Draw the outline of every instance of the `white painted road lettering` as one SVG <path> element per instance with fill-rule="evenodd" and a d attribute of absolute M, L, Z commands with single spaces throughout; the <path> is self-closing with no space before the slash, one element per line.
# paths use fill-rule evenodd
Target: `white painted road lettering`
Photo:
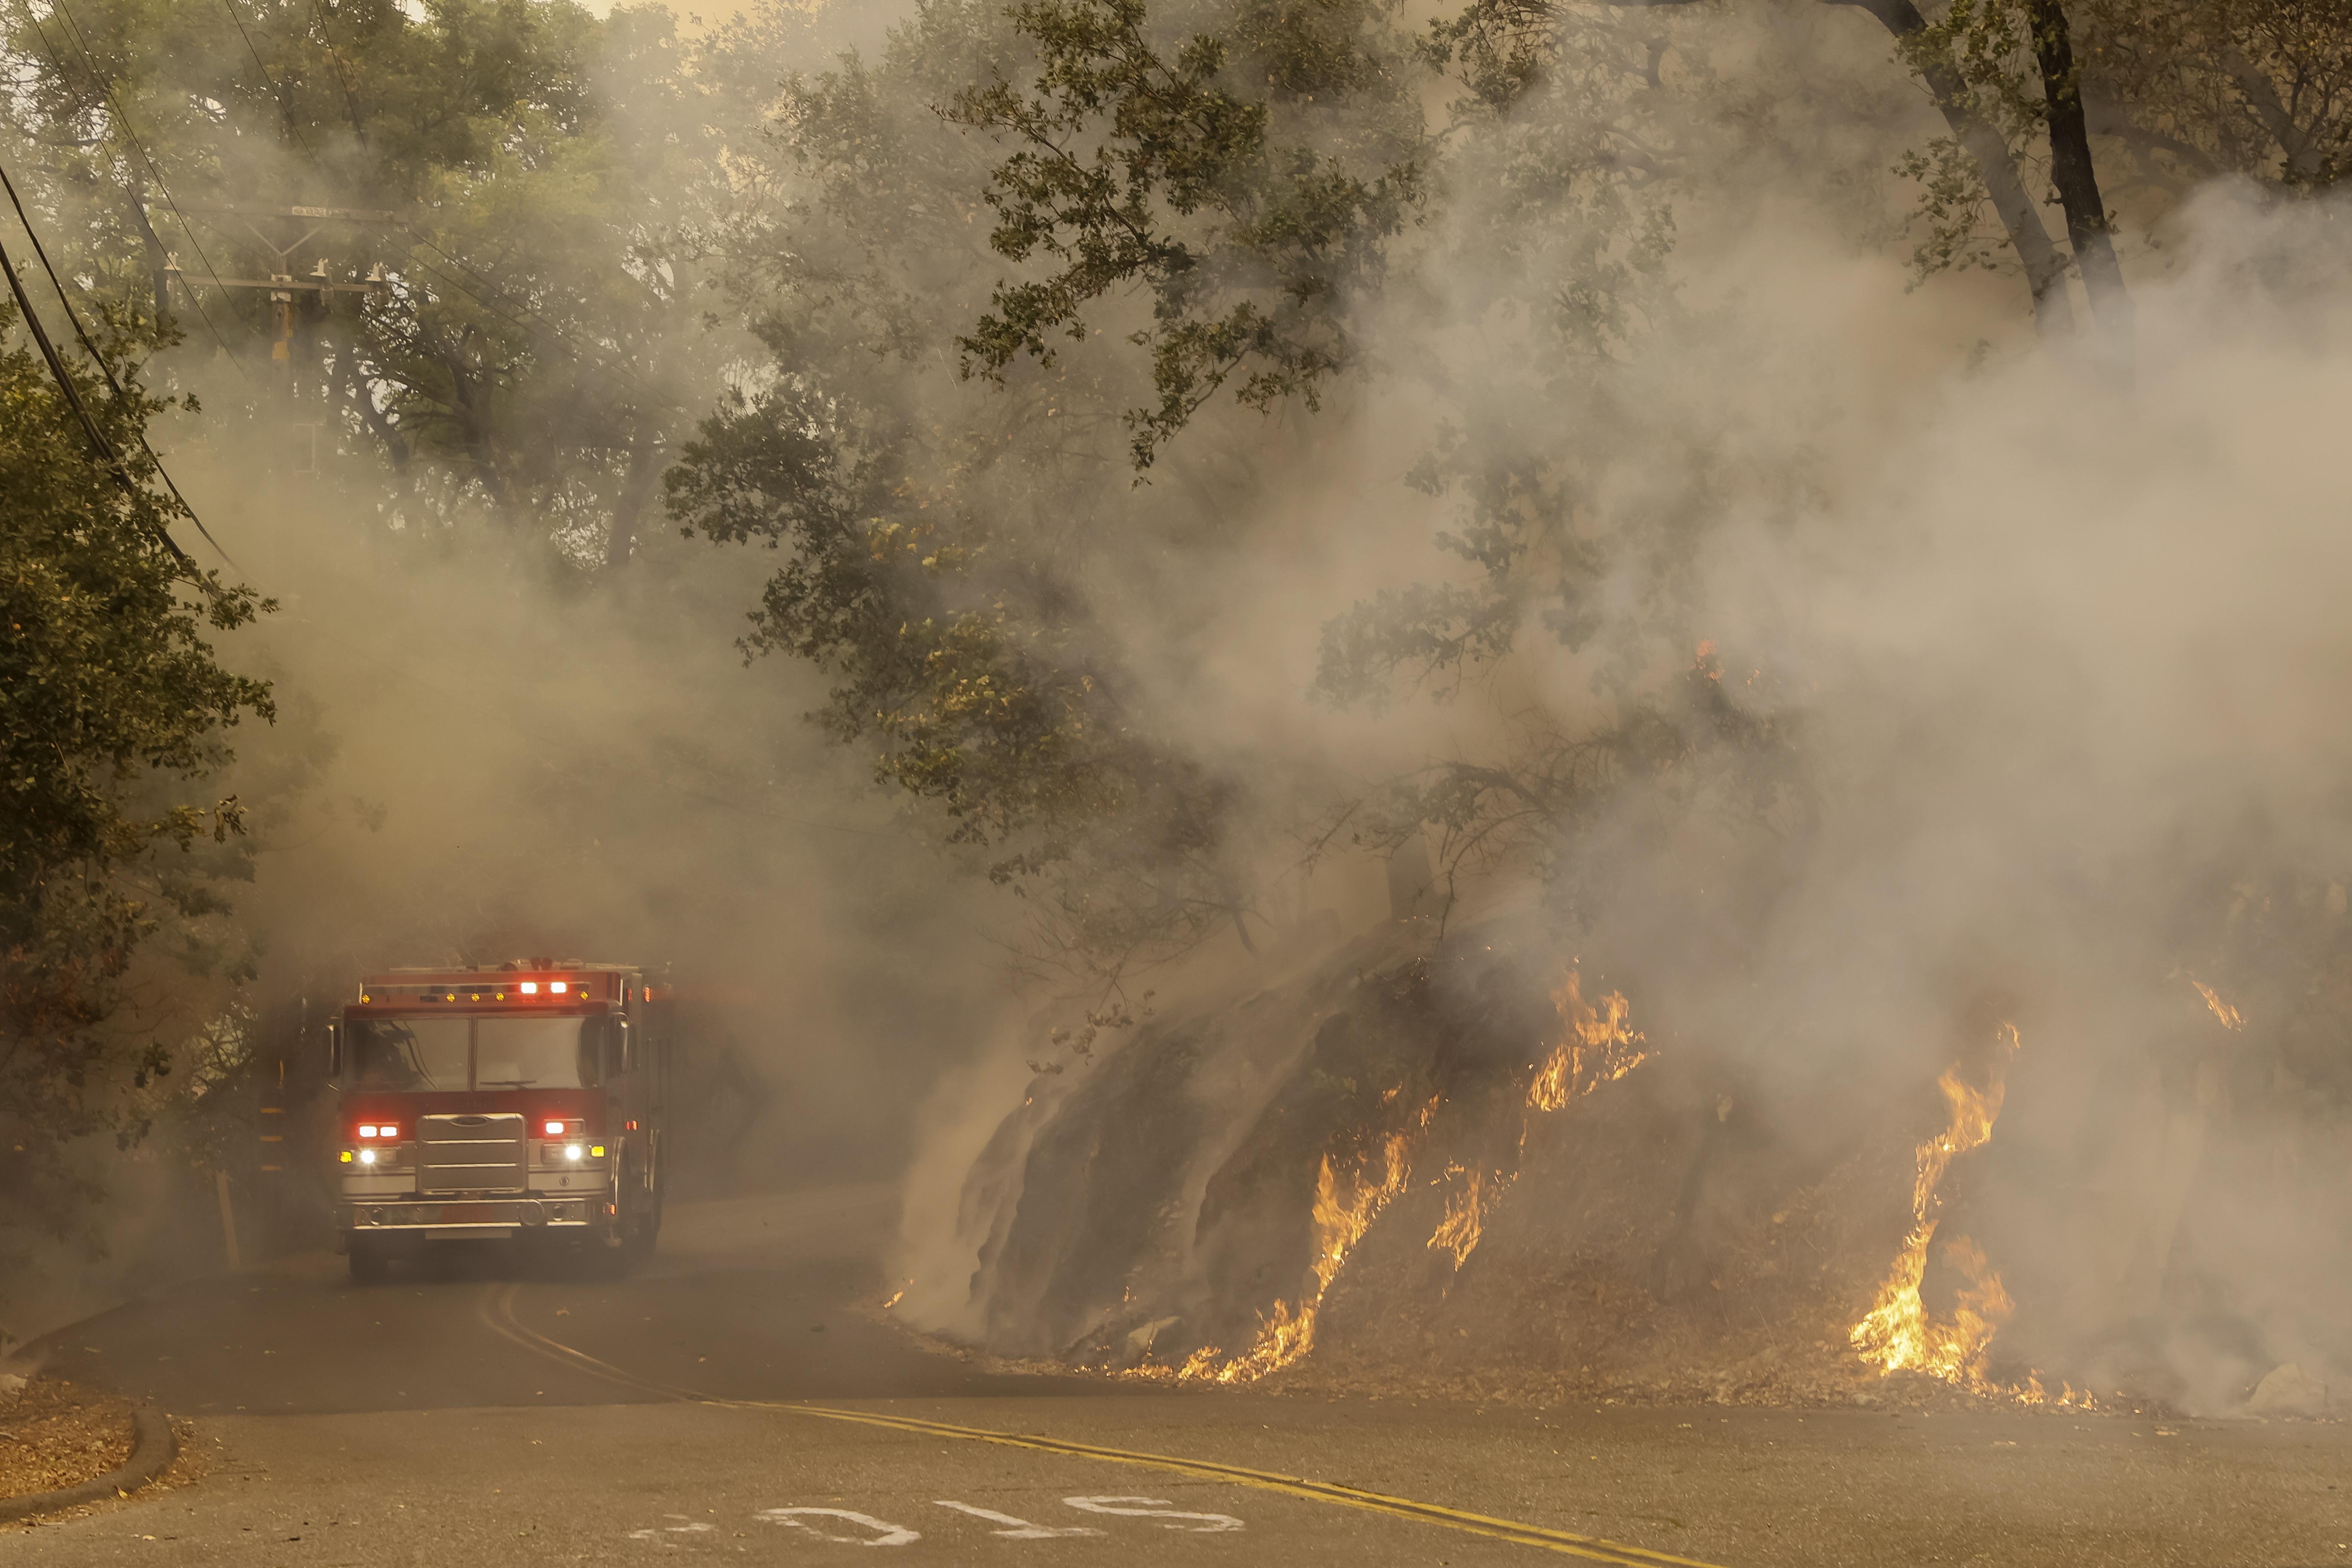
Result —
<path fill-rule="evenodd" d="M 908 1545 L 921 1539 L 919 1531 L 859 1512 L 832 1508 L 794 1507 L 760 1510 L 756 1517 L 770 1522 L 806 1531 L 826 1541 L 877 1547 Z M 875 1533 L 868 1535 L 835 1534 L 808 1521 L 814 1519 L 841 1521 Z"/>
<path fill-rule="evenodd" d="M 901 1548 L 923 1540 L 920 1531 L 862 1511 L 835 1507 L 796 1506 L 759 1509 L 752 1517 L 835 1543 Z M 1168 1500 L 1139 1496 L 1073 1496 L 1061 1500 L 1067 1507 L 1087 1513 L 1150 1522 L 1160 1528 L 1194 1533 L 1229 1532 L 1244 1529 L 1243 1520 L 1224 1513 L 1181 1510 Z M 939 1498 L 932 1505 L 996 1527 L 988 1532 L 1000 1540 L 1026 1541 L 1106 1536 L 1106 1530 L 1086 1525 L 1051 1526 L 958 1500 Z M 717 1525 L 678 1514 L 663 1516 L 677 1522 L 627 1531 L 628 1539 L 667 1549 L 691 1544 L 707 1550 L 724 1540 Z"/>
<path fill-rule="evenodd" d="M 1164 1528 L 1198 1532 L 1216 1532 L 1243 1530 L 1244 1522 L 1236 1517 L 1217 1513 L 1174 1511 L 1167 1500 L 1153 1500 L 1142 1497 L 1104 1496 L 1097 1497 L 1069 1497 L 1063 1500 L 1067 1506 L 1092 1513 L 1155 1520 Z M 1202 1521 L 1194 1525 L 1182 1522 L 1188 1521 Z"/>
<path fill-rule="evenodd" d="M 1091 1527 L 1076 1526 L 1057 1528 L 1040 1525 L 1012 1516 L 954 1500 L 937 1500 L 935 1505 L 1011 1528 L 999 1529 L 990 1533 L 1003 1539 L 1029 1540 L 1101 1535 L 1104 1531 Z"/>

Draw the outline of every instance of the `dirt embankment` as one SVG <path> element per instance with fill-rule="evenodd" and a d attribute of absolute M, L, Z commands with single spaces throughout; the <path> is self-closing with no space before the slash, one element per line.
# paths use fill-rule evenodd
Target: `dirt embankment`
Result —
<path fill-rule="evenodd" d="M 1056 1095 L 1049 1084 L 1003 1127 L 966 1187 L 966 1211 L 982 1243 L 972 1287 L 986 1350 L 1121 1372 L 1487 1394 L 1850 1398 L 1878 1380 L 1855 1363 L 1843 1333 L 1866 1308 L 1906 1231 L 1916 1131 L 1895 1121 L 1831 1147 L 1782 1140 L 1730 1075 L 1640 1037 L 1637 1020 L 1608 1032 L 1580 996 L 1561 998 L 1558 960 L 1402 925 L 1377 933 L 1265 990 L 1157 1019 Z M 1573 1033 L 1568 1005 L 1596 1037 L 1573 1068 L 1560 1055 Z"/>
<path fill-rule="evenodd" d="M 2042 1372 L 2053 1397 L 2076 1367 L 2003 1354 L 2011 1342 L 2053 1346 L 2101 1371 L 2100 1397 L 2227 1406 L 2296 1348 L 2253 1315 L 2214 1313 L 2195 1237 L 2183 1229 L 2160 1287 L 2132 1297 L 2084 1266 L 2025 1300 L 2007 1300 L 1997 1274 L 2112 1183 L 2064 1166 L 2072 1149 L 2128 1147 L 2146 1116 L 2095 1101 L 2102 1139 L 1965 1140 L 1936 1167 L 1931 1247 L 1916 1237 L 1925 1142 L 1949 1136 L 1951 1108 L 1937 1072 L 1989 1073 L 1962 1046 L 1874 1074 L 1818 1070 L 1808 1079 L 1698 1041 L 1654 1037 L 1605 975 L 1579 975 L 1558 956 L 1404 921 L 1249 993 L 1209 999 L 1152 1020 L 1091 1066 L 1036 1084 L 970 1174 L 962 1211 L 977 1259 L 962 1339 L 994 1355 L 1139 1376 L 1537 1401 L 1950 1402 Z M 1882 1370 L 1849 1341 L 1909 1253 L 1912 1321 L 1965 1341 L 1971 1310 L 1987 1315 L 1966 1375 Z M 2230 1168 L 2210 1154 L 2179 1183 L 2224 1183 Z M 2054 1092 L 2060 1075 L 2011 1088 L 2011 1100 Z M 2011 1215 L 2011 1188 L 2036 1195 L 2033 1215 Z"/>

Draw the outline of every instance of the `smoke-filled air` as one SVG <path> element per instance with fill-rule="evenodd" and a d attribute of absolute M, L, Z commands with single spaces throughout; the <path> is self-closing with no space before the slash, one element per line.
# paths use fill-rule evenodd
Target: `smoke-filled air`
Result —
<path fill-rule="evenodd" d="M 730 14 L 508 0 L 4 0 L 10 299 L 0 372 L 0 1352 L 173 1281 L 347 1249 L 354 1279 L 383 1261 L 334 1163 L 378 1154 L 338 1119 L 388 976 L 614 973 L 676 1012 L 658 1168 L 616 1155 L 613 1246 L 651 1244 L 663 1209 L 794 1194 L 880 1194 L 855 1259 L 864 1320 L 967 1366 L 1115 1385 L 1480 1402 L 2341 1415 L 2352 1380 L 2352 475 L 2351 17 L 2255 0 L 758 0 Z"/>

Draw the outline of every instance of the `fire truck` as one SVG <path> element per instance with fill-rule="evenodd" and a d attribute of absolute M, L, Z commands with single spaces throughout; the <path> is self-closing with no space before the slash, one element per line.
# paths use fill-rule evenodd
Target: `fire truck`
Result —
<path fill-rule="evenodd" d="M 331 1181 L 337 1226 L 354 1282 L 373 1283 L 434 1242 L 514 1240 L 527 1246 L 575 1247 L 594 1265 L 617 1273 L 652 1250 L 661 1225 L 668 1152 L 665 1122 L 669 1101 L 671 1007 L 635 967 L 535 960 L 466 969 L 394 969 L 367 977 L 329 1027 L 330 1078 L 337 1116 Z"/>

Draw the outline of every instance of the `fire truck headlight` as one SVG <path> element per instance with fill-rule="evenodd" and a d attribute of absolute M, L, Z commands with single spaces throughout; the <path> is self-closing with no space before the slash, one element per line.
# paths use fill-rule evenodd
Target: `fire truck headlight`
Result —
<path fill-rule="evenodd" d="M 582 1159 L 583 1152 L 583 1147 L 578 1144 L 567 1145 L 564 1152 L 566 1159 L 572 1161 L 578 1161 Z"/>
<path fill-rule="evenodd" d="M 359 1163 L 365 1164 L 373 1164 L 377 1159 L 377 1152 L 373 1149 L 364 1149 L 359 1152 Z"/>

